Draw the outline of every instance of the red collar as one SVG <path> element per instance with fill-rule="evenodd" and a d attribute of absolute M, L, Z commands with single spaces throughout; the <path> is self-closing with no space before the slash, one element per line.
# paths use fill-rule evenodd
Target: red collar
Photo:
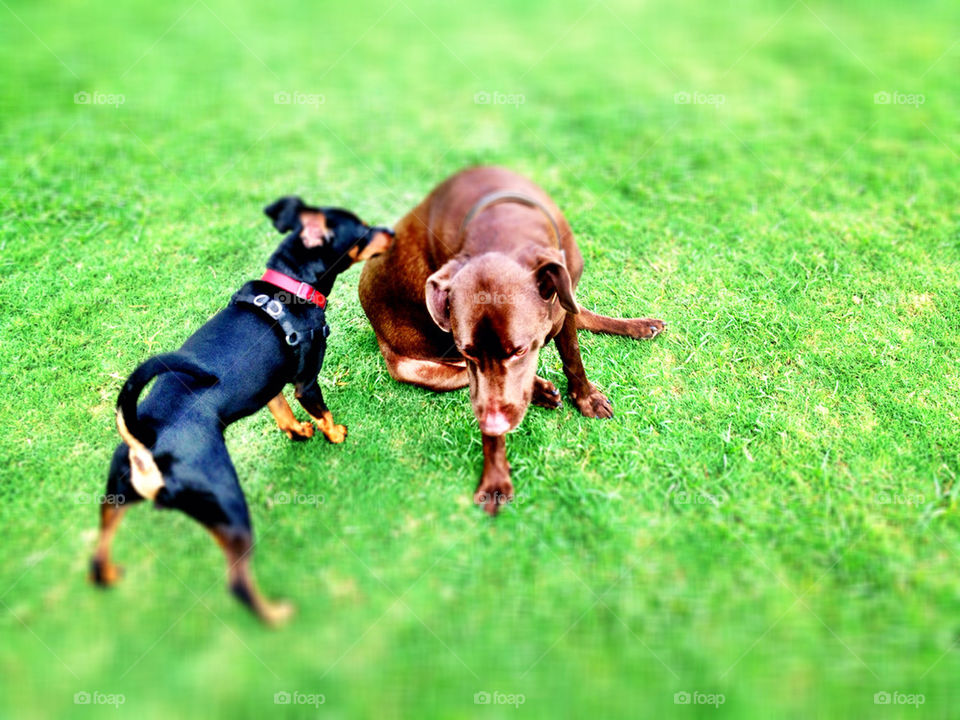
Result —
<path fill-rule="evenodd" d="M 271 269 L 267 269 L 261 278 L 261 280 L 269 283 L 289 292 L 302 299 L 313 303 L 322 309 L 326 306 L 326 297 L 311 286 L 306 283 Z"/>

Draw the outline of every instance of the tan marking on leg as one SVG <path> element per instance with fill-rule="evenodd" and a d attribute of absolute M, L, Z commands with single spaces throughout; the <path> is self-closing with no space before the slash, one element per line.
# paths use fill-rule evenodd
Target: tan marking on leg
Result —
<path fill-rule="evenodd" d="M 266 624 L 276 627 L 286 622 L 294 613 L 293 605 L 285 601 L 273 602 L 266 600 L 257 588 L 250 565 L 252 552 L 252 540 L 248 537 L 232 537 L 220 528 L 207 528 L 223 551 L 227 562 L 228 578 L 228 585 L 232 593 L 258 616 Z"/>
<path fill-rule="evenodd" d="M 97 546 L 91 564 L 91 581 L 103 586 L 109 586 L 115 583 L 121 576 L 121 569 L 112 562 L 110 555 L 111 545 L 115 534 L 126 508 L 122 506 L 104 502 L 101 506 L 101 526 Z"/>
<path fill-rule="evenodd" d="M 279 427 L 291 440 L 295 437 L 302 439 L 310 439 L 314 433 L 314 425 L 308 421 L 302 422 L 298 421 L 285 397 L 282 392 L 268 402 L 268 407 Z"/>
<path fill-rule="evenodd" d="M 346 426 L 335 423 L 331 412 L 327 410 L 319 417 L 312 416 L 317 425 L 320 430 L 331 443 L 338 444 L 343 442 L 346 438 L 347 434 L 347 430 Z"/>
<path fill-rule="evenodd" d="M 119 433 L 124 442 L 128 445 L 131 477 L 131 483 L 138 494 L 147 499 L 154 500 L 158 492 L 164 485 L 163 477 L 155 463 L 152 453 L 145 445 L 131 434 L 126 425 L 121 410 L 118 408 L 116 419 Z"/>

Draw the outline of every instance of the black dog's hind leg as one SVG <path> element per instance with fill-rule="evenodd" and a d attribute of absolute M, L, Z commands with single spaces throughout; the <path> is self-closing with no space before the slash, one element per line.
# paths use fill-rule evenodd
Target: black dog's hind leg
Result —
<path fill-rule="evenodd" d="M 231 592 L 263 621 L 272 625 L 279 625 L 293 614 L 293 606 L 284 602 L 270 602 L 258 591 L 250 566 L 254 542 L 248 508 L 234 468 L 221 438 L 206 445 L 203 455 L 193 460 L 189 466 L 181 466 L 166 487 L 160 490 L 157 499 L 159 505 L 180 510 L 202 524 L 213 536 L 225 554 L 228 573 L 228 586 Z"/>
<path fill-rule="evenodd" d="M 294 612 L 293 605 L 284 601 L 274 602 L 266 601 L 257 588 L 250 565 L 253 547 L 252 535 L 249 531 L 233 526 L 219 526 L 207 527 L 225 554 L 228 570 L 228 586 L 231 592 L 263 621 L 270 625 L 276 626 L 285 622 Z"/>
<path fill-rule="evenodd" d="M 122 574 L 122 568 L 113 564 L 110 553 L 112 541 L 128 505 L 138 502 L 143 499 L 134 489 L 129 480 L 130 470 L 127 445 L 121 445 L 115 452 L 108 479 L 105 495 L 100 498 L 100 531 L 97 545 L 90 566 L 90 575 L 93 582 L 103 587 L 108 587 L 117 581 Z"/>
<path fill-rule="evenodd" d="M 296 396 L 301 405 L 306 409 L 330 443 L 342 443 L 347 435 L 347 429 L 344 425 L 336 424 L 331 413 L 324 400 L 317 378 L 315 378 L 308 383 L 296 385 Z"/>

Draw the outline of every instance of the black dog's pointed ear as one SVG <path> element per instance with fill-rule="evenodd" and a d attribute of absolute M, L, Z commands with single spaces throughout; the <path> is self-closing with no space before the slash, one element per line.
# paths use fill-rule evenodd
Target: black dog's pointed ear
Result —
<path fill-rule="evenodd" d="M 301 198 L 294 196 L 288 196 L 277 200 L 264 209 L 264 213 L 271 218 L 276 229 L 281 233 L 301 230 L 302 225 L 299 217 L 300 212 L 305 206 Z"/>
<path fill-rule="evenodd" d="M 323 212 L 318 209 L 307 206 L 300 197 L 290 196 L 279 199 L 264 209 L 265 214 L 272 219 L 275 227 L 280 233 L 293 232 L 299 236 L 304 246 L 308 248 L 313 248 L 321 246 L 333 237 L 333 233 L 326 224 L 326 217 Z"/>

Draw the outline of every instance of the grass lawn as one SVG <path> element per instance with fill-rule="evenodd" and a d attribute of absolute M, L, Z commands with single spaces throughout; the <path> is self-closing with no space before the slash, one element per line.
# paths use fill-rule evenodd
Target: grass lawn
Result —
<path fill-rule="evenodd" d="M 315 5 L 287 0 L 239 5 L 225 0 L 123 3 L 1 1 L 0 10 L 0 529 L 0 717 L 259 718 L 270 712 L 309 717 L 926 717 L 957 718 L 960 665 L 960 328 L 960 11 L 955 2 L 673 2 L 498 0 L 470 5 L 414 0 Z M 299 612 L 286 630 L 266 631 L 226 593 L 221 553 L 186 516 L 139 507 L 129 513 L 114 545 L 127 577 L 112 592 L 98 592 L 85 579 L 109 457 L 117 441 L 112 408 L 123 379 L 150 354 L 174 349 L 261 268 L 279 239 L 260 208 L 285 193 L 352 209 L 370 223 L 393 224 L 447 174 L 478 162 L 503 164 L 534 178 L 565 208 L 588 265 L 577 298 L 607 315 L 663 317 L 670 329 L 654 342 L 580 334 L 588 374 L 615 402 L 610 422 L 533 408 L 507 444 L 518 501 L 493 520 L 471 504 L 482 455 L 466 392 L 437 395 L 390 380 L 356 296 L 358 268 L 341 277 L 330 302 L 333 331 L 322 377 L 327 400 L 351 432 L 346 444 L 289 443 L 264 410 L 226 432 L 258 533 L 255 571 L 267 596 L 291 598 Z M 557 352 L 541 353 L 540 374 L 565 388 Z M 274 695 L 286 692 L 302 704 L 277 708 Z M 483 691 L 501 704 L 475 705 Z"/>

